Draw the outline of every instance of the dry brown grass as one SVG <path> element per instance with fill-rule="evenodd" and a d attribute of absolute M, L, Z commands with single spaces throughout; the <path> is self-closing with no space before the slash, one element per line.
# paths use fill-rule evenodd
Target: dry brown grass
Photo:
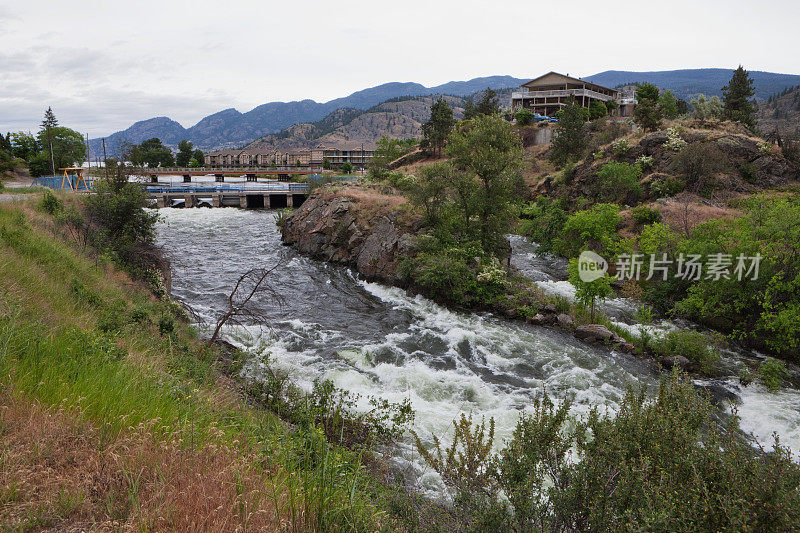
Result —
<path fill-rule="evenodd" d="M 211 445 L 201 449 L 186 448 L 178 442 L 164 444 L 145 427 L 135 428 L 113 440 L 93 426 L 64 411 L 48 409 L 6 391 L 0 395 L 0 434 L 3 438 L 0 453 L 0 524 L 10 529 L 35 530 L 50 528 L 61 531 L 99 530 L 208 531 L 281 531 L 291 527 L 287 520 L 276 515 L 276 506 L 267 481 L 273 473 L 261 471 L 255 458 L 243 456 L 223 446 Z"/>
<path fill-rule="evenodd" d="M 711 205 L 698 196 L 687 192 L 683 192 L 677 196 L 667 199 L 663 203 L 659 202 L 649 205 L 662 213 L 662 221 L 673 230 L 687 235 L 698 225 L 709 220 L 716 219 L 732 218 L 741 215 L 740 211 L 725 204 Z"/>

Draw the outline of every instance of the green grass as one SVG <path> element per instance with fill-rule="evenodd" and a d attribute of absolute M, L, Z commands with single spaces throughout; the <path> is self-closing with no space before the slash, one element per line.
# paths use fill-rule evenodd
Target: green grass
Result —
<path fill-rule="evenodd" d="M 373 503 L 381 488 L 364 470 L 359 453 L 328 444 L 312 422 L 297 428 L 288 427 L 270 411 L 252 408 L 217 386 L 216 348 L 206 348 L 186 321 L 180 306 L 168 301 L 159 301 L 116 270 L 105 260 L 81 253 L 59 236 L 52 218 L 23 205 L 0 206 L 0 388 L 72 413 L 99 427 L 109 438 L 141 424 L 164 442 L 178 440 L 185 446 L 202 447 L 208 444 L 222 444 L 259 457 L 265 467 L 278 472 L 273 480 L 276 507 L 289 508 L 305 529 L 375 531 L 381 513 Z M 63 513 L 75 506 L 74 495 L 64 495 Z M 1 494 L 3 500 L 14 499 L 13 491 Z M 32 514 L 30 524 L 39 522 Z"/>

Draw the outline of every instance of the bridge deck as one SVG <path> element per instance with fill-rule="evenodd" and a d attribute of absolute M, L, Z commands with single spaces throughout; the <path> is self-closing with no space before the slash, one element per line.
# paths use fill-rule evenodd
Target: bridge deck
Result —
<path fill-rule="evenodd" d="M 170 167 L 141 168 L 140 172 L 144 175 L 188 175 L 195 176 L 218 175 L 240 176 L 249 175 L 272 175 L 289 174 L 298 175 L 313 174 L 314 172 L 307 167 L 278 167 L 274 168 L 266 167 L 198 167 L 192 168 Z"/>

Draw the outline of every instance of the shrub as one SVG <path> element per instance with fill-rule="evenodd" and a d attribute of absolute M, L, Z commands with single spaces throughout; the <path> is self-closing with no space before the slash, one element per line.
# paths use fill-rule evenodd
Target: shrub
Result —
<path fill-rule="evenodd" d="M 568 216 L 563 201 L 551 199 L 541 195 L 536 201 L 525 206 L 521 213 L 523 234 L 538 244 L 543 252 L 554 252 L 555 244 L 562 232 Z"/>
<path fill-rule="evenodd" d="M 656 222 L 660 222 L 662 218 L 661 212 L 642 204 L 631 209 L 631 215 L 636 224 L 641 225 L 651 224 Z"/>
<path fill-rule="evenodd" d="M 519 126 L 525 126 L 529 125 L 533 122 L 534 118 L 534 113 L 529 110 L 525 108 L 520 108 L 514 115 L 516 121 Z"/>
<path fill-rule="evenodd" d="M 758 142 L 758 147 L 760 155 L 768 155 L 772 154 L 773 148 L 773 144 L 768 141 L 764 140 Z"/>
<path fill-rule="evenodd" d="M 606 155 L 604 150 L 599 150 L 593 153 L 593 159 L 595 160 L 599 160 L 604 158 L 605 156 Z"/>
<path fill-rule="evenodd" d="M 740 164 L 739 169 L 743 179 L 747 182 L 753 184 L 757 183 L 758 174 L 756 166 L 752 162 L 745 161 Z"/>
<path fill-rule="evenodd" d="M 683 191 L 686 185 L 679 179 L 669 176 L 654 180 L 649 183 L 649 191 L 652 196 L 658 198 L 673 196 Z"/>
<path fill-rule="evenodd" d="M 792 530 L 800 517 L 800 467 L 792 461 L 791 452 L 776 442 L 771 453 L 756 452 L 740 435 L 737 417 L 731 417 L 721 429 L 710 401 L 696 392 L 692 382 L 676 373 L 662 379 L 656 398 L 648 399 L 643 388 L 628 390 L 614 415 L 593 408 L 587 416 L 570 416 L 571 398 L 565 398 L 557 408 L 546 394 L 534 401 L 529 411 L 521 416 L 510 441 L 492 458 L 485 421 L 476 426 L 465 415 L 457 422 L 454 443 L 443 450 L 436 436 L 434 451 L 426 450 L 417 438 L 417 446 L 425 461 L 459 489 L 454 503 L 460 511 L 468 511 L 467 524 L 453 526 L 460 531 L 472 526 L 482 531 L 678 531 Z"/>
<path fill-rule="evenodd" d="M 38 205 L 40 210 L 51 215 L 54 215 L 62 211 L 64 207 L 62 200 L 55 195 L 52 190 L 46 189 L 43 193 Z"/>
<path fill-rule="evenodd" d="M 626 155 L 630 149 L 630 146 L 627 139 L 623 138 L 612 143 L 611 147 L 613 154 L 617 157 L 622 157 Z"/>
<path fill-rule="evenodd" d="M 642 172 L 639 166 L 621 162 L 607 162 L 598 173 L 598 177 L 604 193 L 604 197 L 608 200 L 624 200 L 638 198 L 641 194 L 642 190 L 639 180 L 641 176 Z"/>
<path fill-rule="evenodd" d="M 726 166 L 726 157 L 714 143 L 707 142 L 689 144 L 676 156 L 671 165 L 672 169 L 682 175 L 689 186 L 697 192 L 708 193 L 713 184 L 714 175 L 724 170 Z"/>
<path fill-rule="evenodd" d="M 614 256 L 620 239 L 617 228 L 622 220 L 619 210 L 619 206 L 615 204 L 597 204 L 588 209 L 579 211 L 568 217 L 559 241 L 557 252 L 564 256 L 571 257 L 577 256 L 582 249 L 590 249 L 602 255 Z"/>
<path fill-rule="evenodd" d="M 643 155 L 636 159 L 636 164 L 644 171 L 650 170 L 654 165 L 654 158 L 651 156 Z"/>
<path fill-rule="evenodd" d="M 653 343 L 652 348 L 660 356 L 683 356 L 696 365 L 703 373 L 708 374 L 712 373 L 714 363 L 720 358 L 719 354 L 710 344 L 710 339 L 705 335 L 699 332 L 691 330 L 675 330 L 668 333 Z"/>
<path fill-rule="evenodd" d="M 759 365 L 758 373 L 758 377 L 761 382 L 772 391 L 777 391 L 782 387 L 789 375 L 785 363 L 780 360 L 769 357 Z"/>
<path fill-rule="evenodd" d="M 671 127 L 666 130 L 666 134 L 669 139 L 664 143 L 664 147 L 670 150 L 675 152 L 679 152 L 687 146 L 687 142 L 681 138 L 680 134 L 677 128 Z"/>

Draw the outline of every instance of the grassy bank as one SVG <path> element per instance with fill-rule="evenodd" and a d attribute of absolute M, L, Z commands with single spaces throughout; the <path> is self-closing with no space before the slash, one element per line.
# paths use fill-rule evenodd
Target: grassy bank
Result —
<path fill-rule="evenodd" d="M 95 256 L 62 233 L 50 215 L 37 211 L 33 202 L 0 207 L 0 432 L 3 436 L 0 463 L 0 523 L 12 530 L 29 530 L 44 527 L 127 527 L 144 530 L 231 529 L 310 530 L 376 530 L 388 519 L 373 505 L 375 490 L 355 452 L 329 445 L 312 424 L 289 426 L 271 412 L 251 406 L 235 383 L 220 371 L 219 350 L 200 343 L 178 305 L 158 299 L 101 256 Z"/>

